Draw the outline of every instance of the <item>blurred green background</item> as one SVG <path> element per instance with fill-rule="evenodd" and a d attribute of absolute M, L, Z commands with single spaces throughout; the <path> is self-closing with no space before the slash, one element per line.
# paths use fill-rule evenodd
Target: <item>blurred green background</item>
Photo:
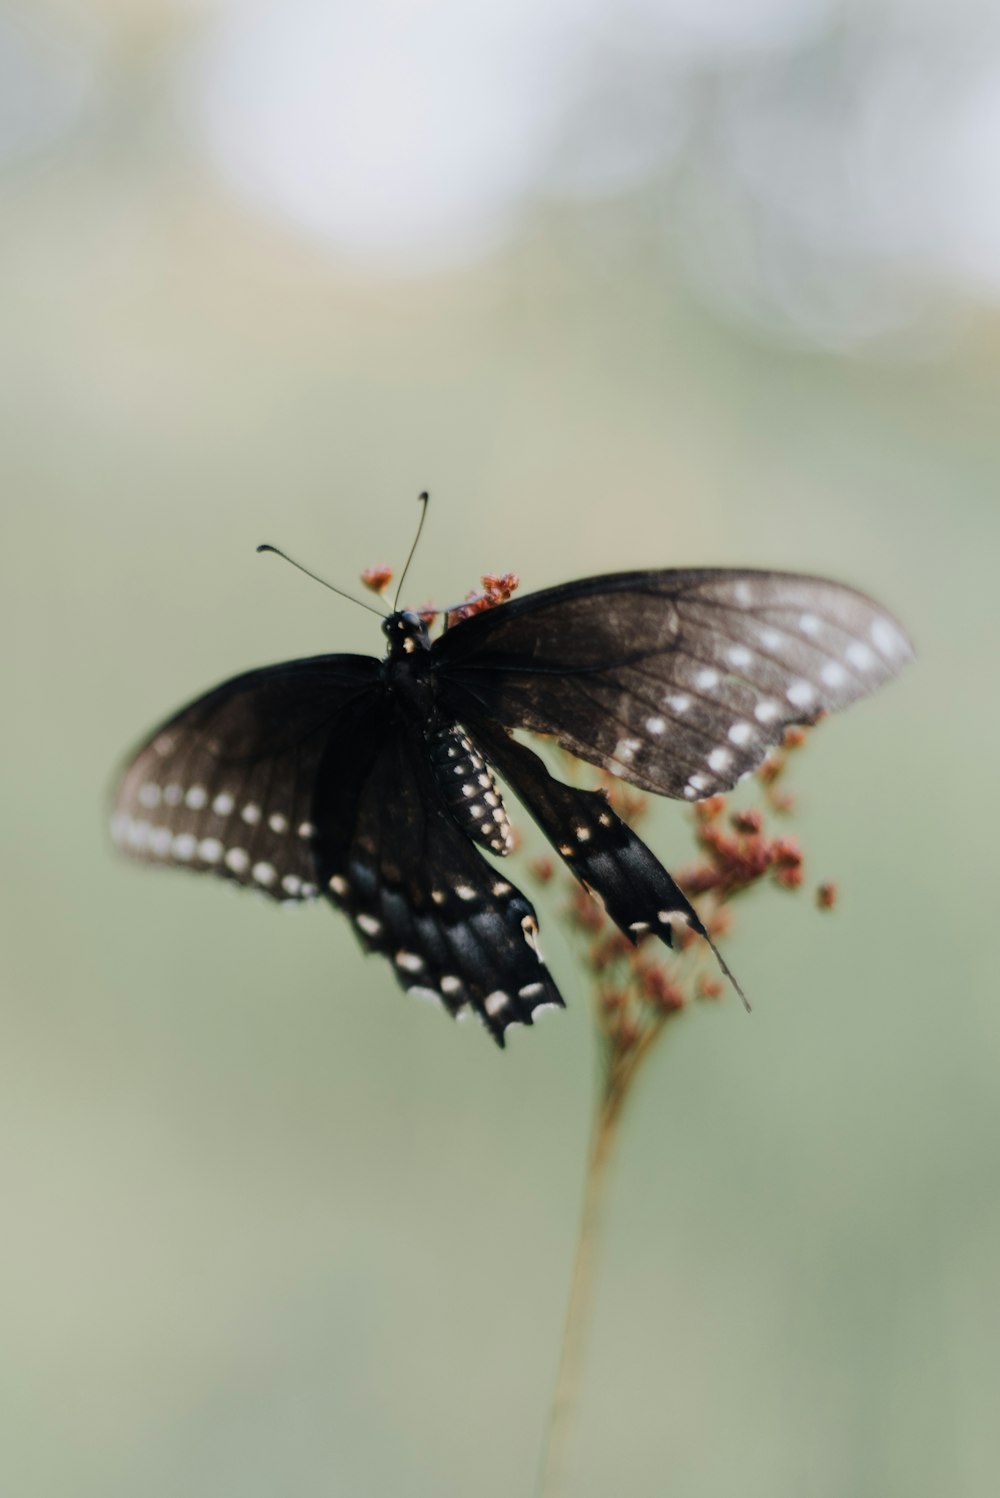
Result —
<path fill-rule="evenodd" d="M 252 550 L 269 538 L 349 589 L 364 565 L 405 556 L 424 485 L 434 501 L 408 596 L 453 601 L 487 570 L 517 570 L 526 590 L 602 569 L 706 563 L 819 570 L 873 592 L 910 627 L 920 660 L 884 695 L 823 726 L 794 773 L 809 882 L 836 878 L 843 898 L 832 917 L 775 890 L 748 908 L 726 949 L 756 1005 L 749 1021 L 732 1001 L 684 1017 L 642 1080 L 621 1140 L 567 1493 L 684 1498 L 932 1498 L 993 1493 L 998 1469 L 1000 1184 L 995 850 L 998 505 L 1000 30 L 982 5 L 845 7 L 806 0 L 549 8 L 389 4 L 67 3 L 0 6 L 0 470 L 3 498 L 0 621 L 5 647 L 0 1078 L 0 1491 L 34 1498 L 529 1494 L 548 1405 L 576 1232 L 595 1060 L 586 989 L 547 892 L 538 897 L 547 954 L 570 1005 L 498 1053 L 483 1034 L 406 999 L 332 912 L 278 909 L 215 884 L 120 864 L 106 843 L 106 796 L 119 757 L 158 718 L 200 689 L 249 666 L 329 649 L 381 652 L 377 622 Z M 690 853 L 684 812 L 658 810 L 652 842 L 675 869 Z"/>

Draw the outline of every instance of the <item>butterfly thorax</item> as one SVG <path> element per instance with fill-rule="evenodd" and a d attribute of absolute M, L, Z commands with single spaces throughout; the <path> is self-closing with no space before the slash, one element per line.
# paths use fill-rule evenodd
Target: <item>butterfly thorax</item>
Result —
<path fill-rule="evenodd" d="M 491 769 L 459 723 L 440 723 L 429 729 L 427 743 L 434 777 L 441 795 L 454 819 L 477 844 L 502 857 L 512 850 L 513 842 L 511 826 Z"/>
<path fill-rule="evenodd" d="M 410 611 L 397 611 L 383 619 L 382 629 L 388 640 L 388 654 L 386 658 L 390 661 L 405 660 L 431 650 L 431 644 L 428 628 L 420 616 Z"/>

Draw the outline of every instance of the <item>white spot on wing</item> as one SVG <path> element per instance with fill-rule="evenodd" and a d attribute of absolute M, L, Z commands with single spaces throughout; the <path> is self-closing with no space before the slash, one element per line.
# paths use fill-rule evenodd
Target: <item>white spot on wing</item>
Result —
<path fill-rule="evenodd" d="M 339 874 L 333 874 L 329 880 L 329 888 L 336 894 L 342 897 L 346 895 L 348 891 L 348 882 L 346 878 Z"/>
<path fill-rule="evenodd" d="M 221 792 L 215 796 L 212 804 L 212 808 L 215 813 L 220 816 L 228 816 L 234 808 L 235 803 L 232 795 L 227 792 Z"/>
<path fill-rule="evenodd" d="M 814 614 L 807 612 L 801 615 L 799 619 L 799 627 L 802 632 L 807 635 L 814 638 L 820 634 L 822 627 L 821 620 Z"/>
<path fill-rule="evenodd" d="M 663 717 L 657 716 L 653 716 L 646 719 L 645 726 L 648 732 L 654 735 L 658 735 L 662 734 L 666 726 L 666 721 Z"/>
<path fill-rule="evenodd" d="M 791 683 L 786 692 L 786 697 L 792 705 L 802 708 L 808 707 L 815 697 L 815 690 L 811 683 L 802 678 Z"/>
<path fill-rule="evenodd" d="M 198 858 L 207 863 L 216 863 L 221 859 L 223 852 L 223 845 L 219 839 L 209 837 L 201 840 L 198 845 Z"/>
<path fill-rule="evenodd" d="M 288 829 L 288 819 L 281 813 L 276 812 L 270 815 L 268 820 L 271 830 L 277 834 L 285 833 Z"/>
<path fill-rule="evenodd" d="M 729 728 L 728 736 L 731 742 L 740 746 L 745 745 L 753 735 L 752 725 L 746 721 L 738 721 Z"/>
<path fill-rule="evenodd" d="M 282 889 L 290 896 L 295 897 L 300 893 L 302 885 L 301 879 L 296 875 L 292 874 L 284 875 L 281 881 Z"/>
<path fill-rule="evenodd" d="M 274 866 L 262 860 L 253 866 L 252 875 L 255 881 L 267 888 L 275 882 L 277 875 Z"/>
<path fill-rule="evenodd" d="M 260 807 L 254 803 L 247 803 L 242 809 L 241 814 L 243 821 L 249 825 L 255 825 L 260 821 L 261 813 Z"/>
<path fill-rule="evenodd" d="M 197 810 L 203 808 L 207 803 L 208 797 L 206 789 L 200 785 L 194 785 L 189 787 L 186 793 L 185 800 L 186 804 L 189 808 Z"/>
<path fill-rule="evenodd" d="M 776 650 L 781 647 L 783 640 L 782 633 L 771 627 L 764 627 L 761 631 L 760 639 L 764 647 L 769 650 Z"/>
<path fill-rule="evenodd" d="M 732 757 L 730 751 L 723 747 L 716 747 L 708 754 L 708 763 L 710 768 L 716 772 L 720 772 L 726 769 L 730 762 Z"/>
<path fill-rule="evenodd" d="M 674 712 L 681 714 L 685 713 L 689 708 L 691 704 L 691 699 L 689 695 L 685 694 L 675 694 L 667 697 L 666 702 Z"/>
<path fill-rule="evenodd" d="M 458 884 L 455 888 L 456 893 L 460 899 L 468 901 L 475 898 L 475 888 L 464 884 Z"/>
<path fill-rule="evenodd" d="M 240 847 L 233 847 L 226 852 L 224 862 L 234 873 L 241 874 L 245 872 L 249 865 L 249 857 L 246 851 Z"/>
<path fill-rule="evenodd" d="M 779 717 L 781 712 L 780 706 L 773 699 L 763 698 L 755 704 L 754 715 L 759 722 L 768 723 Z"/>
<path fill-rule="evenodd" d="M 182 861 L 187 861 L 193 858 L 197 847 L 197 839 L 191 832 L 179 833 L 174 837 L 171 850 L 174 857 Z"/>
<path fill-rule="evenodd" d="M 445 974 L 440 980 L 442 992 L 451 995 L 457 994 L 462 989 L 463 985 L 461 979 L 454 975 Z"/>
<path fill-rule="evenodd" d="M 359 927 L 366 935 L 373 937 L 379 934 L 382 928 L 381 922 L 376 918 L 366 913 L 357 914 L 356 920 Z"/>
<path fill-rule="evenodd" d="M 170 806 L 179 806 L 183 798 L 183 794 L 181 786 L 175 783 L 171 783 L 166 786 L 163 793 L 163 799 L 166 804 Z"/>
<path fill-rule="evenodd" d="M 727 654 L 729 662 L 735 667 L 740 668 L 748 667 L 752 662 L 752 654 L 748 648 L 742 645 L 735 645 L 728 650 Z"/>
<path fill-rule="evenodd" d="M 878 649 L 883 655 L 891 656 L 899 652 L 903 646 L 899 634 L 889 622 L 882 618 L 876 618 L 871 625 L 871 638 Z"/>
<path fill-rule="evenodd" d="M 700 670 L 695 677 L 695 686 L 700 690 L 710 690 L 718 684 L 719 678 L 718 672 L 714 669 L 709 667 Z"/>
<path fill-rule="evenodd" d="M 416 998 L 420 999 L 440 1005 L 442 1001 L 439 993 L 432 989 L 426 986 L 414 985 L 406 989 L 407 995 Z"/>
<path fill-rule="evenodd" d="M 506 992 L 499 990 L 487 995 L 484 1001 L 484 1007 L 488 1015 L 494 1017 L 500 1013 L 508 1004 L 509 998 Z"/>
<path fill-rule="evenodd" d="M 825 684 L 831 687 L 837 687 L 843 685 L 847 678 L 846 669 L 836 661 L 829 661 L 822 666 L 820 673 L 821 678 Z"/>
<path fill-rule="evenodd" d="M 154 809 L 160 804 L 161 795 L 160 787 L 152 783 L 146 783 L 141 786 L 138 796 L 139 801 L 145 808 Z"/>
<path fill-rule="evenodd" d="M 423 960 L 419 955 L 404 950 L 400 950 L 395 955 L 395 961 L 397 965 L 408 971 L 417 972 L 424 966 Z"/>
<path fill-rule="evenodd" d="M 868 671 L 875 667 L 877 663 L 876 657 L 866 643 L 858 641 L 851 641 L 847 647 L 845 653 L 848 662 L 859 670 Z"/>

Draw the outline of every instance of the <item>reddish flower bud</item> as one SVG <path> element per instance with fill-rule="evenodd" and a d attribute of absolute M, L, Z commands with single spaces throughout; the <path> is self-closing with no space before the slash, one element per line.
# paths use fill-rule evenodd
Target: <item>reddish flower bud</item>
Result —
<path fill-rule="evenodd" d="M 702 999 L 718 999 L 724 994 L 724 985 L 717 979 L 702 975 L 698 978 L 697 987 L 698 997 Z"/>
<path fill-rule="evenodd" d="M 508 601 L 512 594 L 520 584 L 518 574 L 508 573 L 503 575 L 487 574 L 481 578 L 482 589 L 491 606 Z"/>
<path fill-rule="evenodd" d="M 375 593 L 380 595 L 384 593 L 393 579 L 393 569 L 386 564 L 376 564 L 366 569 L 361 575 L 361 581 L 364 586 Z"/>
<path fill-rule="evenodd" d="M 530 873 L 540 883 L 548 883 L 554 875 L 554 864 L 551 858 L 543 855 L 531 860 L 528 865 Z"/>
<path fill-rule="evenodd" d="M 755 834 L 760 832 L 763 824 L 763 819 L 759 810 L 755 808 L 750 808 L 734 812 L 730 818 L 731 825 L 738 831 L 747 834 Z"/>
<path fill-rule="evenodd" d="M 695 804 L 694 811 L 697 819 L 704 823 L 709 823 L 719 816 L 723 811 L 726 805 L 725 796 L 715 795 Z"/>
<path fill-rule="evenodd" d="M 766 785 L 771 785 L 783 771 L 786 763 L 784 757 L 779 754 L 771 754 L 764 760 L 755 773 L 757 778 Z"/>
<path fill-rule="evenodd" d="M 818 907 L 822 910 L 832 909 L 836 905 L 838 894 L 836 885 L 831 882 L 826 882 L 819 885 L 816 892 L 816 899 Z"/>
<path fill-rule="evenodd" d="M 800 867 L 803 861 L 803 855 L 796 839 L 789 837 L 774 839 L 771 850 L 774 862 L 781 867 Z"/>
<path fill-rule="evenodd" d="M 661 1011 L 672 1013 L 682 1009 L 686 1003 L 686 998 L 680 987 L 670 979 L 661 967 L 644 964 L 637 973 L 641 994 Z"/>

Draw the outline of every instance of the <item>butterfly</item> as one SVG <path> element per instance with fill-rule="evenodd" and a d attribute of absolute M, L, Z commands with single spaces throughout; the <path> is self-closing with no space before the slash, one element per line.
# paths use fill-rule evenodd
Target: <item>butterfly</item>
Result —
<path fill-rule="evenodd" d="M 396 608 L 383 619 L 385 658 L 348 654 L 321 655 L 249 671 L 200 696 L 161 725 L 129 759 L 116 790 L 111 833 L 120 850 L 139 860 L 215 874 L 283 901 L 325 900 L 346 913 L 364 949 L 385 955 L 406 992 L 439 1001 L 453 1016 L 470 1007 L 501 1047 L 508 1027 L 564 1002 L 540 952 L 536 911 L 502 866 L 513 840 L 500 782 L 510 788 L 582 885 L 601 898 L 610 917 L 633 942 L 651 932 L 671 946 L 675 923 L 711 938 L 671 874 L 598 792 L 562 783 L 513 730 L 549 735 L 572 754 L 647 792 L 691 802 L 727 791 L 757 767 L 787 729 L 866 696 L 895 676 L 914 653 L 905 632 L 884 609 L 857 591 L 823 579 L 771 571 L 692 569 L 638 571 L 586 578 L 507 601 L 457 621 L 432 640 L 426 617 Z"/>

